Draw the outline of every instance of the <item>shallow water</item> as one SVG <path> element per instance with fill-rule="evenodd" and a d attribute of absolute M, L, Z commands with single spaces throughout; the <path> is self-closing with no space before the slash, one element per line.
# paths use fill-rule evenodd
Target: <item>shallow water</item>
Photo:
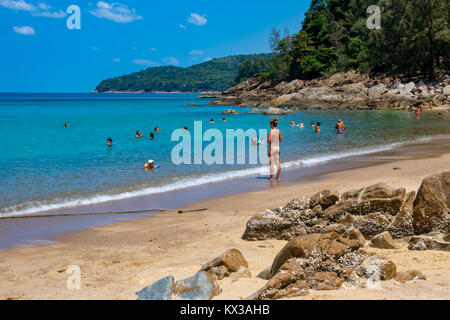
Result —
<path fill-rule="evenodd" d="M 271 117 L 257 114 L 246 114 L 226 116 L 227 122 L 223 124 L 221 112 L 231 107 L 207 106 L 209 99 L 197 99 L 197 95 L 189 94 L 0 94 L 0 216 L 29 213 L 75 205 L 94 203 L 178 189 L 253 174 L 267 176 L 268 170 L 267 165 L 176 165 L 171 162 L 171 151 L 178 142 L 171 141 L 172 132 L 187 125 L 192 133 L 195 121 L 203 121 L 203 132 L 210 128 L 218 129 L 225 135 L 225 129 L 267 129 Z M 284 167 L 294 167 L 302 164 L 313 164 L 342 157 L 389 149 L 394 145 L 438 135 L 450 135 L 450 122 L 448 113 L 440 120 L 436 119 L 436 114 L 426 113 L 417 121 L 413 113 L 386 111 L 298 111 L 291 115 L 280 118 L 279 127 L 283 134 L 282 157 Z M 342 118 L 349 129 L 346 136 L 335 135 L 334 127 L 338 118 Z M 154 159 L 162 168 L 151 171 L 143 171 L 143 164 L 149 159 Z M 309 125 L 312 121 L 321 123 L 321 135 L 316 135 Z M 290 128 L 290 121 L 303 122 L 306 128 Z M 161 128 L 152 141 L 148 138 L 155 127 Z M 106 138 L 113 138 L 114 147 L 106 147 Z M 139 128 L 145 137 L 136 140 L 135 133 Z M 189 103 L 198 103 L 199 107 L 185 107 Z M 216 124 L 208 123 L 211 118 L 215 118 Z M 241 113 L 250 110 L 238 108 Z M 64 127 L 65 122 L 69 122 L 69 128 Z"/>

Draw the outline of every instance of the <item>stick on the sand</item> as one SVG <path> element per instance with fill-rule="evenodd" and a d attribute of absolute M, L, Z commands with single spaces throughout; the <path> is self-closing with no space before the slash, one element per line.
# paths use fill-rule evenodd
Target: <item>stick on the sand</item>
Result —
<path fill-rule="evenodd" d="M 0 217 L 0 220 L 27 219 L 36 218 L 47 218 L 58 217 L 79 216 L 84 216 L 105 215 L 111 215 L 132 214 L 137 214 L 151 212 L 163 212 L 166 210 L 164 209 L 149 209 L 148 210 L 130 211 L 116 212 L 112 212 L 90 213 L 85 213 L 63 214 L 58 214 L 36 215 L 15 216 L 5 217 Z"/>
<path fill-rule="evenodd" d="M 209 209 L 207 208 L 203 208 L 201 209 L 190 210 L 182 211 L 184 210 L 179 210 L 178 213 L 179 214 L 194 212 L 206 211 Z"/>

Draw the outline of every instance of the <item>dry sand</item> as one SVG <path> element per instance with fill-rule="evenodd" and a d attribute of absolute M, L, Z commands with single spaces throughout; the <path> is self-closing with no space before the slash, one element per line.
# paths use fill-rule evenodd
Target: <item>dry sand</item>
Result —
<path fill-rule="evenodd" d="M 230 278 L 219 282 L 224 292 L 215 299 L 238 299 L 245 298 L 263 286 L 266 281 L 255 277 L 259 272 L 269 266 L 286 241 L 272 241 L 250 242 L 241 239 L 247 219 L 260 211 L 278 206 L 295 197 L 302 195 L 309 196 L 325 188 L 336 189 L 341 192 L 355 188 L 364 187 L 373 183 L 384 182 L 393 187 L 405 187 L 408 191 L 417 190 L 423 178 L 428 175 L 450 167 L 450 153 L 436 157 L 397 161 L 324 175 L 312 182 L 285 187 L 276 187 L 270 190 L 235 195 L 193 204 L 183 209 L 209 208 L 204 212 L 178 214 L 175 210 L 156 216 L 68 234 L 55 243 L 0 252 L 0 299 L 137 299 L 135 292 L 163 277 L 170 275 L 180 279 L 193 275 L 203 264 L 231 248 L 238 248 L 247 259 L 253 278 L 231 282 Z M 401 249 L 392 250 L 370 249 L 393 260 L 397 265 L 397 270 L 420 269 L 426 276 L 428 280 L 417 280 L 401 284 L 393 280 L 382 282 L 379 290 L 364 289 L 325 291 L 311 291 L 309 295 L 299 299 L 450 299 L 450 253 L 439 251 L 408 251 L 404 243 Z M 66 272 L 68 265 L 78 265 L 82 272 L 82 285 L 80 290 L 67 290 L 66 282 L 69 276 Z M 402 169 L 393 171 L 394 166 Z"/>

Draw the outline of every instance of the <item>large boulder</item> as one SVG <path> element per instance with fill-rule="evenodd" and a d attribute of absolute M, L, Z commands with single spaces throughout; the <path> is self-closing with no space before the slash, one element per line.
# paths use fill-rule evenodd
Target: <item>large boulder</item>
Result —
<path fill-rule="evenodd" d="M 409 270 L 401 272 L 400 272 L 396 274 L 395 280 L 399 282 L 403 283 L 407 281 L 418 280 L 427 280 L 426 276 L 420 271 L 418 270 Z"/>
<path fill-rule="evenodd" d="M 223 278 L 228 277 L 235 273 L 239 272 L 244 275 L 246 269 L 248 271 L 248 264 L 246 260 L 240 251 L 236 249 L 231 249 L 216 258 L 202 266 L 201 270 L 206 272 L 213 278 L 218 280 L 222 280 Z"/>
<path fill-rule="evenodd" d="M 377 85 L 368 89 L 368 97 L 371 99 L 376 99 L 381 97 L 386 91 L 386 87 L 384 84 L 381 84 Z"/>
<path fill-rule="evenodd" d="M 428 233 L 432 231 L 437 231 L 448 232 L 450 224 L 450 171 L 446 171 L 426 177 L 423 181 L 420 187 L 416 198 L 414 202 L 413 219 L 413 227 L 416 234 L 421 234 Z"/>
<path fill-rule="evenodd" d="M 174 283 L 174 278 L 171 276 L 161 279 L 149 286 L 148 286 L 136 293 L 138 296 L 138 300 L 171 300 L 172 296 L 172 291 Z"/>

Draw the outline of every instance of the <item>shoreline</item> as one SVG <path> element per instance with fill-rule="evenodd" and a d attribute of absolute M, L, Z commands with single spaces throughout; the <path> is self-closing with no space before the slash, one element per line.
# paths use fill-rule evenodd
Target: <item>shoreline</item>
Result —
<path fill-rule="evenodd" d="M 94 227 L 106 226 L 120 222 L 133 220 L 157 215 L 156 209 L 162 209 L 166 211 L 204 201 L 212 200 L 234 195 L 269 190 L 274 187 L 263 173 L 254 173 L 229 179 L 228 179 L 157 193 L 145 194 L 89 204 L 65 207 L 49 210 L 43 210 L 32 214 L 14 215 L 11 220 L 6 217 L 0 220 L 0 250 L 6 250 L 16 247 L 31 246 L 36 244 L 55 241 L 65 233 L 78 231 Z M 424 151 L 434 155 L 444 152 L 450 152 L 450 136 L 437 136 L 416 141 L 391 145 L 378 149 L 334 158 L 329 158 L 311 165 L 305 164 L 283 169 L 284 176 L 281 183 L 285 187 L 312 182 L 319 180 L 322 175 L 346 170 L 366 167 L 390 161 L 389 156 L 407 154 L 412 157 L 420 157 Z M 125 211 L 145 211 L 140 213 L 120 214 L 104 214 L 111 212 L 122 212 Z M 52 215 L 65 215 L 61 217 L 52 217 Z M 40 218 L 41 214 L 49 217 Z M 20 219 L 21 215 L 28 219 Z M 34 214 L 37 218 L 32 218 Z"/>
<path fill-rule="evenodd" d="M 272 208 L 301 195 L 309 196 L 323 189 L 336 189 L 341 192 L 366 186 L 382 181 L 393 187 L 405 187 L 407 191 L 416 190 L 425 176 L 449 168 L 450 151 L 441 144 L 416 146 L 404 149 L 400 152 L 391 150 L 380 155 L 362 159 L 366 166 L 319 174 L 315 179 L 262 190 L 219 197 L 182 206 L 184 210 L 208 208 L 205 212 L 188 213 L 180 215 L 174 210 L 148 218 L 143 218 L 64 234 L 56 238 L 57 242 L 38 246 L 18 248 L 0 252 L 0 298 L 21 299 L 136 299 L 135 292 L 169 274 L 179 279 L 192 275 L 203 264 L 231 248 L 238 248 L 249 262 L 252 278 L 232 282 L 228 278 L 219 283 L 224 291 L 215 299 L 236 299 L 245 298 L 264 285 L 266 281 L 255 277 L 259 272 L 271 264 L 272 260 L 286 242 L 277 240 L 253 242 L 241 240 L 246 221 L 255 214 L 267 208 Z M 450 260 L 447 252 L 435 251 L 415 252 L 409 251 L 404 246 L 397 250 L 368 249 L 390 257 L 398 266 L 400 271 L 416 267 L 427 275 L 427 281 L 417 280 L 403 285 L 392 281 L 383 282 L 381 290 L 374 291 L 366 289 L 325 291 L 314 291 L 303 299 L 418 299 L 422 298 L 437 299 L 449 299 L 450 273 Z M 68 265 L 80 265 L 83 277 L 81 290 L 67 290 L 65 284 L 68 276 L 65 272 Z M 393 166 L 401 169 L 394 171 Z"/>

